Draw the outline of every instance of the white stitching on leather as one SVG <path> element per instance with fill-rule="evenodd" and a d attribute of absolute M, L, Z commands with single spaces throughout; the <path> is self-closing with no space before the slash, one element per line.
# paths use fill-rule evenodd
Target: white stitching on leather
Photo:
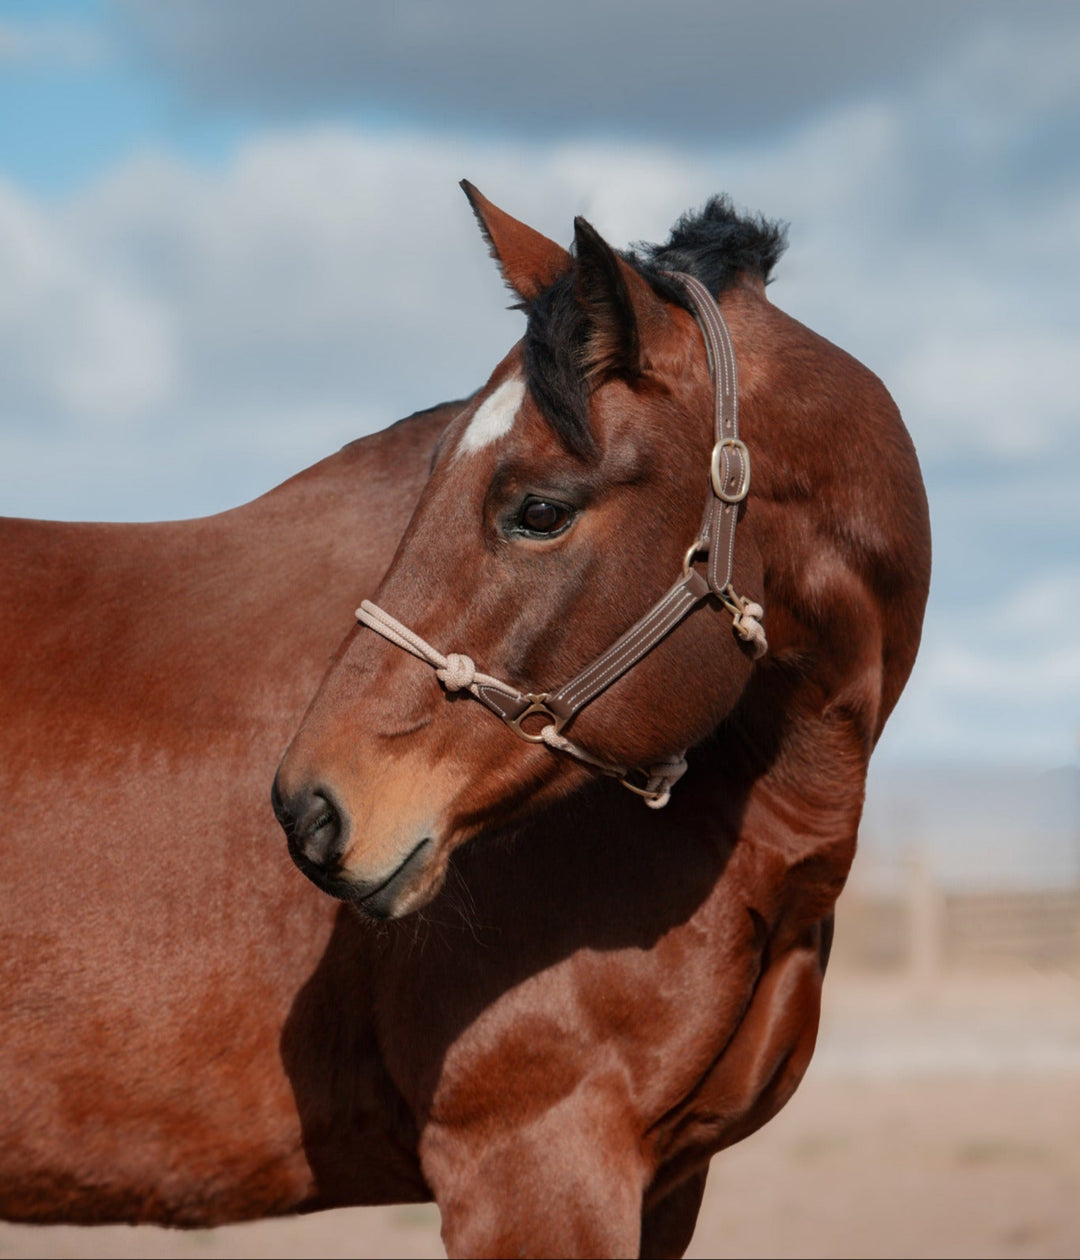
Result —
<path fill-rule="evenodd" d="M 607 667 L 599 677 L 588 681 L 597 688 L 592 695 L 597 694 L 622 673 L 628 658 L 633 656 L 642 641 L 648 644 L 639 656 L 652 649 L 682 617 L 687 610 L 699 601 L 684 586 L 681 593 L 684 602 L 674 604 L 670 611 L 671 615 L 660 620 L 651 619 L 647 635 L 627 642 L 619 652 L 608 660 Z M 582 689 L 579 685 L 574 691 L 574 700 L 564 696 L 566 703 L 581 706 Z M 680 598 L 679 592 L 674 592 L 676 599 Z"/>
<path fill-rule="evenodd" d="M 569 705 L 573 705 L 577 697 L 587 685 L 594 681 L 593 675 L 598 671 L 601 678 L 609 665 L 625 658 L 628 650 L 632 651 L 636 647 L 639 636 L 651 632 L 652 626 L 670 603 L 679 596 L 680 591 L 687 593 L 681 581 L 678 586 L 672 588 L 664 598 L 638 627 L 629 632 L 631 637 L 622 646 L 614 656 L 610 656 L 612 649 L 574 680 L 570 692 L 555 692 L 559 699 Z"/>

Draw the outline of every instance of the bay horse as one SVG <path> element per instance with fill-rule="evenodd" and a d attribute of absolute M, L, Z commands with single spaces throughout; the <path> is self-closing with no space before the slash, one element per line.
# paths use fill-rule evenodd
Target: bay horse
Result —
<path fill-rule="evenodd" d="M 716 201 L 648 256 L 618 257 L 583 223 L 573 257 L 471 192 L 474 208 L 529 318 L 526 337 L 475 399 L 418 415 L 323 462 L 251 505 L 208 520 L 140 527 L 3 522 L 2 704 L 4 825 L 0 1206 L 14 1220 L 201 1224 L 354 1203 L 438 1199 L 450 1254 L 682 1254 L 692 1234 L 710 1155 L 764 1123 L 792 1093 L 812 1053 L 833 904 L 852 858 L 868 755 L 914 661 L 928 577 L 928 528 L 915 455 L 885 390 L 863 367 L 772 308 L 762 292 L 780 236 Z M 464 649 L 517 686 L 570 676 L 645 610 L 686 557 L 679 531 L 700 510 L 711 386 L 703 343 L 670 269 L 699 276 L 719 300 L 738 357 L 740 413 L 755 469 L 739 514 L 732 587 L 761 599 L 769 651 L 756 662 L 720 598 L 710 594 L 649 654 L 564 728 L 576 745 L 648 792 L 628 767 L 669 765 L 686 745 L 688 769 L 659 812 L 557 748 L 515 740 L 468 692 Z M 303 723 L 300 719 L 353 604 L 369 595 L 451 652 L 442 676 L 366 628 L 349 633 Z M 305 884 L 273 841 L 264 784 L 296 725 L 273 797 Z M 399 852 L 418 858 L 377 887 Z"/>
<path fill-rule="evenodd" d="M 318 886 L 378 923 L 363 983 L 371 986 L 380 1062 L 413 1120 L 422 1175 L 439 1204 L 450 1255 L 681 1255 L 691 1237 L 710 1155 L 759 1127 L 791 1096 L 812 1055 L 835 902 L 853 857 L 869 756 L 915 660 L 929 580 L 929 518 L 914 450 L 889 395 L 868 370 L 773 307 L 764 292 L 783 234 L 717 199 L 677 224 L 667 244 L 620 256 L 580 217 L 570 253 L 464 186 L 484 235 L 527 320 L 526 333 L 442 436 L 415 511 L 375 598 L 363 603 L 277 773 L 273 800 L 296 864 Z M 463 899 L 467 933 L 446 927 L 447 887 Z"/>

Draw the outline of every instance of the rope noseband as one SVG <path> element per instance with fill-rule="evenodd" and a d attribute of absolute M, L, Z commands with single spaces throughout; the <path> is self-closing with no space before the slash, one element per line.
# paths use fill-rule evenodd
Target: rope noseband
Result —
<path fill-rule="evenodd" d="M 732 616 L 735 633 L 751 647 L 755 660 L 767 652 L 762 606 L 735 593 L 732 580 L 738 505 L 746 498 L 750 484 L 750 454 L 738 434 L 736 361 L 730 335 L 718 307 L 706 288 L 694 278 L 682 273 L 670 273 L 684 286 L 693 312 L 704 336 L 714 389 L 716 441 L 710 458 L 710 494 L 699 534 L 686 553 L 681 576 L 660 600 L 605 652 L 563 686 L 553 692 L 525 693 L 501 680 L 478 671 L 472 658 L 462 653 L 443 654 L 377 605 L 365 600 L 355 614 L 360 622 L 435 669 L 436 676 L 448 692 L 466 691 L 491 709 L 518 736 L 530 743 L 542 743 L 615 778 L 654 808 L 662 808 L 669 801 L 672 788 L 686 770 L 685 754 L 637 770 L 601 760 L 562 735 L 562 730 L 576 714 L 646 655 L 706 597 L 712 593 Z M 527 731 L 523 724 L 533 718 L 542 725 Z M 694 566 L 698 557 L 706 560 L 704 574 Z"/>

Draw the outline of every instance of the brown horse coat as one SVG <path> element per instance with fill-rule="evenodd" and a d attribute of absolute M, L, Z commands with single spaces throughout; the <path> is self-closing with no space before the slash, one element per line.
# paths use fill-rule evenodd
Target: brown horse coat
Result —
<path fill-rule="evenodd" d="M 710 1154 L 759 1127 L 791 1096 L 812 1054 L 834 903 L 853 855 L 869 752 L 914 662 L 928 577 L 928 525 L 915 456 L 888 394 L 867 370 L 775 309 L 749 280 L 720 298 L 739 356 L 742 407 L 766 467 L 754 535 L 764 561 L 771 650 L 728 721 L 691 753 L 691 769 L 662 814 L 599 779 L 456 851 L 442 893 L 417 916 L 375 926 L 316 891 L 291 868 L 265 799 L 272 770 L 359 598 L 374 589 L 425 481 L 435 441 L 457 408 L 422 415 L 352 446 L 247 507 L 205 521 L 138 527 L 4 523 L 2 656 L 4 842 L 0 1198 L 6 1216 L 28 1220 L 148 1220 L 195 1225 L 319 1206 L 437 1197 L 451 1255 L 680 1255 L 690 1240 Z"/>
<path fill-rule="evenodd" d="M 304 1153 L 302 1125 L 313 1115 L 349 1149 L 356 1086 L 343 1056 L 301 1116 L 282 1053 L 282 1030 L 299 994 L 325 955 L 339 909 L 298 876 L 282 846 L 267 794 L 274 767 L 350 618 L 357 593 L 373 588 L 391 555 L 427 472 L 432 446 L 455 407 L 421 415 L 343 450 L 248 506 L 206 520 L 152 525 L 80 525 L 14 520 L 0 522 L 0 703 L 3 870 L 0 919 L 0 1202 L 7 1217 L 31 1220 L 142 1220 L 202 1224 L 292 1210 L 320 1193 Z M 368 1197 L 392 1196 L 401 1180 L 422 1193 L 414 1159 L 404 1175 L 380 1155 Z M 335 1035 L 319 1026 L 339 1012 L 308 1005 L 312 1053 L 326 1053 Z M 309 1056 L 297 1050 L 289 1061 L 302 1076 Z"/>

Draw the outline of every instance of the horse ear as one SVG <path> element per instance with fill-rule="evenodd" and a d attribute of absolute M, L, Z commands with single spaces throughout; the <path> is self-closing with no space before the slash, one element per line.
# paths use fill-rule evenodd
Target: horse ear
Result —
<path fill-rule="evenodd" d="M 646 364 L 645 345 L 670 323 L 666 307 L 645 279 L 613 250 L 587 221 L 579 216 L 575 219 L 576 289 L 578 298 L 588 317 L 589 329 L 585 345 L 583 367 L 589 377 L 619 375 L 630 378 L 640 375 Z"/>
<path fill-rule="evenodd" d="M 533 300 L 573 267 L 573 260 L 569 252 L 548 238 L 502 211 L 487 199 L 468 180 L 461 180 L 460 185 L 469 201 L 483 234 L 507 284 L 516 294 L 527 302 Z"/>

